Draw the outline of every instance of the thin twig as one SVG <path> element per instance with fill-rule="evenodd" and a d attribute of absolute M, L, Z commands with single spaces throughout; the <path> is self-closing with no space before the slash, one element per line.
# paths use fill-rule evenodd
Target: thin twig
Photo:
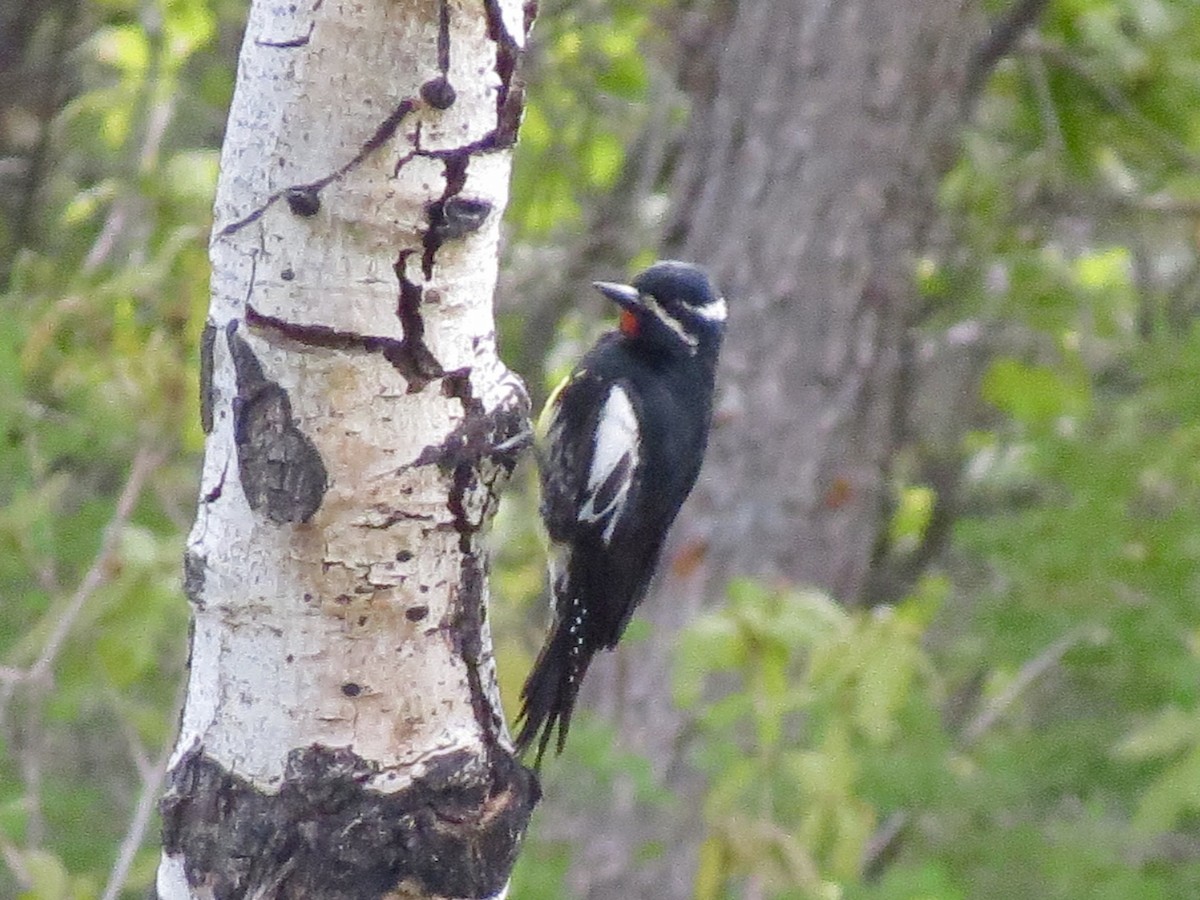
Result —
<path fill-rule="evenodd" d="M 151 759 L 134 726 L 124 715 L 117 715 L 117 721 L 118 727 L 126 741 L 129 753 L 140 778 L 144 781 L 152 776 L 156 763 Z"/>
<path fill-rule="evenodd" d="M 907 810 L 902 809 L 889 814 L 870 837 L 863 852 L 862 875 L 864 882 L 870 883 L 876 879 L 893 856 L 901 836 L 910 823 L 911 815 Z"/>
<path fill-rule="evenodd" d="M 1021 43 L 1021 52 L 1042 58 L 1073 74 L 1095 91 L 1112 111 L 1124 117 L 1137 126 L 1140 133 L 1156 143 L 1180 165 L 1192 171 L 1200 169 L 1200 157 L 1185 143 L 1144 114 L 1121 90 L 1090 69 L 1087 62 L 1060 45 L 1030 36 Z"/>
<path fill-rule="evenodd" d="M 1037 56 L 1031 55 L 1027 60 L 1029 75 L 1043 129 L 1044 134 L 1051 150 L 1056 156 L 1065 153 L 1066 142 L 1057 113 L 1046 67 L 1044 60 Z"/>
<path fill-rule="evenodd" d="M 1012 7 L 993 23 L 986 37 L 975 47 L 968 64 L 966 83 L 963 93 L 963 108 L 969 110 L 973 108 L 974 102 L 991 72 L 999 61 L 1009 54 L 1020 37 L 1035 26 L 1043 10 L 1048 6 L 1049 0 L 1017 0 Z"/>
<path fill-rule="evenodd" d="M 1036 656 L 1024 663 L 1010 683 L 965 726 L 959 737 L 959 745 L 966 750 L 983 737 L 1032 684 L 1058 664 L 1067 652 L 1093 634 L 1095 630 L 1088 628 L 1077 628 L 1052 643 Z"/>
<path fill-rule="evenodd" d="M 106 581 L 111 560 L 117 549 L 121 534 L 140 496 L 147 477 L 161 464 L 163 457 L 161 453 L 142 446 L 134 458 L 129 475 L 118 499 L 113 515 L 105 529 L 99 550 L 58 620 L 39 657 L 28 669 L 17 672 L 15 677 L 5 678 L 0 688 L 0 722 L 17 686 L 22 683 L 43 681 L 49 674 L 77 619 L 90 598 Z"/>
<path fill-rule="evenodd" d="M 1103 634 L 1094 626 L 1084 626 L 1071 631 L 1052 643 L 1036 656 L 1024 663 L 1007 687 L 989 703 L 960 732 L 958 743 L 961 749 L 968 749 L 991 730 L 1002 717 L 1035 682 L 1056 666 L 1070 649 L 1085 641 L 1098 641 Z M 872 880 L 880 875 L 888 857 L 895 853 L 912 820 L 911 811 L 899 810 L 888 817 L 867 843 L 861 861 L 861 869 L 866 880 Z"/>
<path fill-rule="evenodd" d="M 172 742 L 168 740 L 148 776 L 143 779 L 142 790 L 132 819 L 120 847 L 101 900 L 117 900 L 126 883 L 134 858 L 144 842 L 161 788 L 172 749 Z"/>

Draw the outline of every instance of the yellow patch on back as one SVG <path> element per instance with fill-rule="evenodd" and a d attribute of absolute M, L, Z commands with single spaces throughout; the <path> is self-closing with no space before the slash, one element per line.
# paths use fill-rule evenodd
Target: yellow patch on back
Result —
<path fill-rule="evenodd" d="M 550 394 L 539 416 L 535 426 L 535 440 L 539 443 L 544 442 L 553 421 L 560 397 L 566 386 L 577 378 L 586 373 L 586 369 L 579 369 L 560 381 Z"/>

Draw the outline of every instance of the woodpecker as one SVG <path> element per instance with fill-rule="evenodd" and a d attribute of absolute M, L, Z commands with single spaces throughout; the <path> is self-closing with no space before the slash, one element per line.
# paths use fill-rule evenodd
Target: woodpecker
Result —
<path fill-rule="evenodd" d="M 536 740 L 536 769 L 557 729 L 556 751 L 562 753 L 578 691 L 595 652 L 615 647 L 648 588 L 669 527 L 695 483 L 705 453 L 712 414 L 715 370 L 726 318 L 726 305 L 703 269 L 680 261 L 659 261 L 636 277 L 630 285 L 598 282 L 593 286 L 620 307 L 618 329 L 603 335 L 550 397 L 539 421 L 537 448 L 541 493 L 540 513 L 550 542 L 549 579 L 554 622 L 521 693 L 517 750 L 524 753 Z"/>

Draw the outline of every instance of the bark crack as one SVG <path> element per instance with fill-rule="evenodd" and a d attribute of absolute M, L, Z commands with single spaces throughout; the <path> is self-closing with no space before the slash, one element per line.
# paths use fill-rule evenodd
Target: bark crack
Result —
<path fill-rule="evenodd" d="M 203 496 L 201 502 L 206 505 L 214 502 L 222 496 L 224 486 L 228 471 L 228 460 L 222 468 L 221 473 L 216 484 L 208 491 Z"/>
<path fill-rule="evenodd" d="M 424 341 L 425 326 L 421 308 L 423 300 L 423 287 L 409 278 L 406 272 L 407 260 L 417 251 L 407 248 L 399 253 L 394 268 L 399 284 L 397 315 L 402 325 L 403 339 L 400 343 L 400 354 L 390 361 L 400 369 L 408 382 L 408 393 L 420 391 L 431 381 L 441 376 L 445 371 Z"/>
<path fill-rule="evenodd" d="M 487 35 L 496 45 L 495 71 L 500 81 L 496 102 L 497 116 L 497 126 L 492 136 L 495 147 L 508 147 L 515 144 L 524 102 L 524 87 L 517 75 L 517 65 L 520 58 L 520 45 L 505 26 L 499 0 L 483 0 L 487 24 Z M 536 12 L 537 2 L 530 0 L 524 6 L 524 27 L 527 34 Z"/>
<path fill-rule="evenodd" d="M 205 323 L 202 333 L 200 343 L 199 378 L 199 401 L 201 425 L 204 434 L 210 434 L 213 429 L 213 390 L 214 356 L 217 329 L 215 323 L 209 320 Z"/>
<path fill-rule="evenodd" d="M 291 39 L 280 41 L 274 41 L 254 40 L 257 46 L 281 49 L 296 48 L 307 45 L 310 41 L 315 27 L 315 21 L 309 23 L 306 34 Z"/>
<path fill-rule="evenodd" d="M 447 75 L 450 64 L 450 12 L 448 0 L 440 0 L 437 45 L 437 66 L 443 77 Z"/>
<path fill-rule="evenodd" d="M 426 214 L 429 224 L 422 236 L 423 253 L 422 258 L 422 271 L 426 280 L 432 279 L 435 255 L 449 235 L 455 231 L 447 225 L 447 204 L 455 200 L 465 185 L 471 153 L 459 151 L 442 157 L 444 172 L 444 188 L 440 198 L 427 206 Z M 490 211 L 490 204 L 486 204 L 483 217 Z"/>
<path fill-rule="evenodd" d="M 228 237 L 262 217 L 268 209 L 282 197 L 295 192 L 302 192 L 310 195 L 317 194 L 330 183 L 343 177 L 359 165 L 372 153 L 393 137 L 402 120 L 420 105 L 418 100 L 412 97 L 403 99 L 380 124 L 372 135 L 352 158 L 330 174 L 311 182 L 289 186 L 271 193 L 264 203 L 241 218 L 223 227 L 218 234 L 219 238 Z"/>
<path fill-rule="evenodd" d="M 306 347 L 344 351 L 356 351 L 381 355 L 401 373 L 408 383 L 408 392 L 413 393 L 421 389 L 442 370 L 417 334 L 420 350 L 415 355 L 409 347 L 409 332 L 406 327 L 404 338 L 400 339 L 349 332 L 318 324 L 298 324 L 260 312 L 248 305 L 244 321 L 252 328 L 276 335 Z M 428 367 L 435 367 L 435 374 L 430 374 Z M 423 323 L 419 331 L 423 333 Z"/>
<path fill-rule="evenodd" d="M 496 497 L 496 483 L 500 478 L 509 476 L 531 440 L 527 404 L 518 396 L 489 413 L 472 389 L 469 369 L 446 373 L 441 384 L 445 397 L 458 399 L 463 405 L 463 420 L 440 444 L 426 447 L 412 465 L 436 465 L 450 480 L 447 503 L 454 529 L 458 534 L 461 557 L 459 584 L 448 620 L 443 624 L 455 642 L 454 649 L 466 666 L 472 709 L 488 752 L 496 748 L 503 723 L 489 701 L 482 676 L 486 573 L 483 558 L 474 539 L 490 516 Z M 472 506 L 478 510 L 478 518 L 472 518 Z"/>

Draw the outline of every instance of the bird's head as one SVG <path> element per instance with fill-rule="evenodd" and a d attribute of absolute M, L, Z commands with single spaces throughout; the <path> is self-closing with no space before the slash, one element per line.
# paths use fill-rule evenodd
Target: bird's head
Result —
<path fill-rule="evenodd" d="M 706 272 L 695 265 L 676 261 L 659 261 L 640 274 L 628 285 L 598 281 L 593 286 L 621 307 L 620 330 L 627 337 L 649 348 L 677 355 L 693 356 L 703 351 L 714 355 L 719 346 L 726 318 L 726 302 L 718 294 Z"/>

